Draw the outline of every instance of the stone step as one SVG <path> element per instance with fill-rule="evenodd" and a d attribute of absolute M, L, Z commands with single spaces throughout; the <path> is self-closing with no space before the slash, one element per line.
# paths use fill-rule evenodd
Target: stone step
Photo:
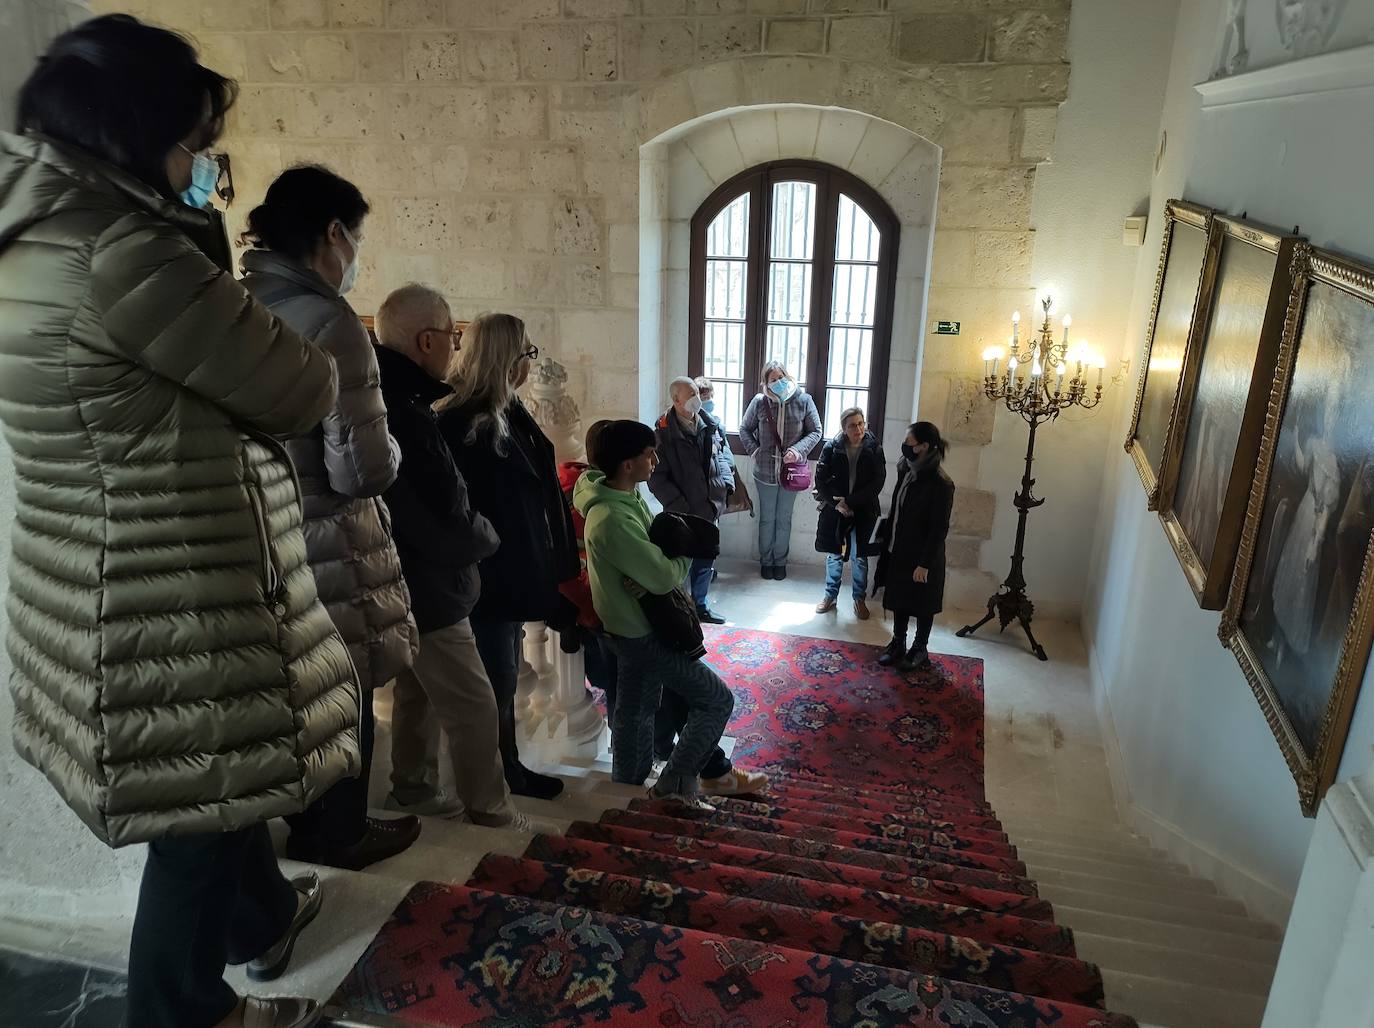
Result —
<path fill-rule="evenodd" d="M 1107 1009 L 1132 1015 L 1139 1020 L 1177 1028 L 1259 1028 L 1267 998 L 1246 993 L 1111 970 L 1103 968 Z"/>
<path fill-rule="evenodd" d="M 1262 922 L 1254 921 L 1245 916 L 1204 909 L 1182 903 L 1164 903 L 1087 890 L 1075 889 L 1048 883 L 1041 883 L 1039 889 L 1041 897 L 1050 901 L 1057 910 L 1060 905 L 1164 922 L 1172 925 L 1224 931 L 1264 938 L 1278 937 L 1276 930 Z"/>
<path fill-rule="evenodd" d="M 1111 836 L 1138 837 L 1128 827 L 1116 820 L 1105 821 L 1054 814 L 1046 814 L 1014 808 L 996 807 L 999 816 L 1005 824 L 1038 834 L 1059 833 L 1078 836 Z"/>
<path fill-rule="evenodd" d="M 1020 850 L 1023 846 L 1029 849 L 1088 859 L 1099 859 L 1107 861 L 1130 862 L 1152 866 L 1168 862 L 1165 854 L 1142 844 L 1122 845 L 1101 844 L 1095 847 L 1051 837 L 1032 837 L 1008 831 L 1010 842 Z"/>
<path fill-rule="evenodd" d="M 1167 861 L 1094 858 L 1049 851 L 1021 844 L 1017 846 L 1019 857 L 1028 865 L 1134 880 L 1176 884 L 1179 889 L 1214 892 L 1216 887 L 1210 881 L 1195 876 L 1183 865 Z"/>
<path fill-rule="evenodd" d="M 1208 928 L 1185 926 L 1181 929 L 1178 924 L 1109 911 L 1096 910 L 1058 902 L 1054 908 L 1057 921 L 1081 932 L 1174 949 L 1184 952 L 1225 957 L 1276 966 L 1281 946 L 1277 931 L 1263 922 L 1250 920 L 1239 925 Z"/>
<path fill-rule="evenodd" d="M 1178 906 L 1247 918 L 1248 913 L 1243 903 L 1237 900 L 1204 891 L 1180 889 L 1169 883 L 1148 882 L 1041 867 L 1028 866 L 1028 874 L 1042 887 L 1058 887 L 1131 899 L 1145 900 L 1163 905 Z"/>
<path fill-rule="evenodd" d="M 1275 971 L 1275 963 L 1187 951 L 1171 946 L 1152 945 L 1129 938 L 1111 937 L 1075 929 L 1074 935 L 1078 957 L 1096 963 L 1103 968 L 1132 974 L 1213 987 L 1261 996 L 1267 996 Z"/>
<path fill-rule="evenodd" d="M 1107 851 L 1119 850 L 1134 851 L 1142 849 L 1157 853 L 1146 838 L 1124 831 L 1109 831 L 1095 832 L 1060 830 L 1051 825 L 1022 824 L 1008 821 L 999 817 L 1006 832 L 1014 839 L 1021 838 L 1043 840 L 1055 840 L 1064 845 Z"/>

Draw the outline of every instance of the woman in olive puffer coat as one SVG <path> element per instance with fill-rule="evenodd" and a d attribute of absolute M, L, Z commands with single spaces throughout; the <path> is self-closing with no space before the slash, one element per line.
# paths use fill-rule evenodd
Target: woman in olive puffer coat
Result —
<path fill-rule="evenodd" d="M 368 205 L 355 185 L 319 166 L 296 166 L 282 173 L 270 186 L 263 203 L 249 212 L 247 237 L 255 244 L 241 259 L 244 286 L 276 316 L 335 359 L 339 380 L 338 400 L 320 425 L 286 443 L 303 488 L 305 548 L 321 600 L 350 649 L 364 693 L 359 728 L 362 774 L 341 782 L 303 814 L 292 818 L 287 857 L 357 870 L 403 851 L 419 836 L 419 820 L 413 815 L 387 821 L 368 817 L 368 788 L 374 732 L 371 692 L 413 664 L 419 638 L 382 494 L 396 478 L 401 453 L 389 433 L 376 356 L 369 334 L 344 297 L 355 277 Z"/>
<path fill-rule="evenodd" d="M 302 810 L 341 777 L 358 773 L 359 688 L 348 651 L 321 603 L 306 558 L 299 489 L 290 459 L 274 436 L 308 432 L 332 409 L 337 390 L 334 361 L 277 320 L 190 240 L 208 224 L 202 207 L 218 171 L 208 152 L 234 99 L 234 84 L 201 66 L 185 40 L 122 15 L 89 20 L 56 40 L 20 90 L 17 135 L 0 134 L 0 416 L 13 457 L 16 500 L 7 604 L 15 746 L 98 837 L 113 846 L 150 841 L 129 953 L 128 1024 L 151 1028 L 250 1024 L 306 1028 L 320 1018 L 313 1000 L 239 998 L 222 977 L 226 962 L 247 963 L 250 979 L 281 975 L 297 934 L 319 910 L 322 887 L 313 873 L 288 882 L 278 869 L 264 819 Z"/>

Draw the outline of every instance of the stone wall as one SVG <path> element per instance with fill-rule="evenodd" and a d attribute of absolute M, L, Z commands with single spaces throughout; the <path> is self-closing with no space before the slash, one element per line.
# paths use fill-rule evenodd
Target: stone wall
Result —
<path fill-rule="evenodd" d="M 924 364 L 934 376 L 970 374 L 977 335 L 997 332 L 1012 307 L 1027 304 L 1030 198 L 1036 162 L 1047 157 L 1058 103 L 1066 96 L 1068 3 L 1059 0 L 243 0 L 234 3 L 175 0 L 99 0 L 96 8 L 128 10 L 193 34 L 211 65 L 241 80 L 244 88 L 227 140 L 241 197 L 230 214 L 235 227 L 277 171 L 297 161 L 321 161 L 357 181 L 373 204 L 356 301 L 367 312 L 390 288 L 414 278 L 437 283 L 465 315 L 497 306 L 524 315 L 538 341 L 570 368 L 572 391 L 588 415 L 636 414 L 639 147 L 683 121 L 729 108 L 776 102 L 852 108 L 896 123 L 944 147 L 931 317 L 959 316 L 966 334 L 929 346 Z"/>

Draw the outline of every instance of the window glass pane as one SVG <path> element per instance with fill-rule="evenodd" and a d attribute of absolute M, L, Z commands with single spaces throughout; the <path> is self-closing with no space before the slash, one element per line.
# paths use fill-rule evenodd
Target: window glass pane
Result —
<path fill-rule="evenodd" d="M 703 343 L 703 374 L 709 378 L 730 378 L 741 379 L 743 375 L 744 349 L 744 324 L 735 322 L 706 321 Z"/>
<path fill-rule="evenodd" d="M 780 361 L 786 369 L 800 384 L 804 385 L 807 350 L 807 327 L 797 326 L 769 324 L 767 331 L 765 362 L 775 360 Z"/>
<path fill-rule="evenodd" d="M 816 184 L 809 182 L 791 181 L 775 183 L 773 187 L 773 203 L 770 254 L 774 258 L 810 260 L 813 254 Z"/>
<path fill-rule="evenodd" d="M 748 253 L 749 193 L 744 193 L 727 205 L 709 225 L 706 235 L 706 256 L 745 258 Z"/>
<path fill-rule="evenodd" d="M 873 330 L 856 328 L 831 328 L 827 380 L 829 384 L 839 386 L 866 386 L 870 383 Z"/>
<path fill-rule="evenodd" d="M 809 321 L 810 307 L 812 268 L 811 264 L 769 263 L 769 287 L 768 320 L 801 324 Z"/>
<path fill-rule="evenodd" d="M 824 433 L 828 437 L 833 436 L 840 431 L 840 415 L 849 407 L 858 407 L 864 409 L 866 419 L 868 415 L 867 402 L 868 391 L 864 389 L 827 388 L 823 416 Z M 870 425 L 870 431 L 879 431 Z"/>
<path fill-rule="evenodd" d="M 874 326 L 878 272 L 877 266 L 870 264 L 836 264 L 834 271 L 834 281 L 832 311 L 832 321 L 837 324 L 867 326 Z"/>
<path fill-rule="evenodd" d="M 712 259 L 706 262 L 706 282 L 705 313 L 707 318 L 725 318 L 742 320 L 745 316 L 746 303 L 747 261 Z"/>
<path fill-rule="evenodd" d="M 863 210 L 847 195 L 841 194 L 839 201 L 835 256 L 837 260 L 850 261 L 877 262 L 879 258 L 880 234 L 875 224 Z"/>
<path fill-rule="evenodd" d="M 743 413 L 743 384 L 739 382 L 725 382 L 714 380 L 715 393 L 714 398 L 717 405 L 715 413 L 722 421 L 727 432 L 738 432 Z"/>

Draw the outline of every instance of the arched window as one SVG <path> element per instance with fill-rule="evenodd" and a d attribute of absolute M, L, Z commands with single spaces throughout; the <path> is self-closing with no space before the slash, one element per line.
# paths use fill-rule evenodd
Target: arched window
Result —
<path fill-rule="evenodd" d="M 723 183 L 700 207 L 692 220 L 689 358 L 693 374 L 708 376 L 715 384 L 716 412 L 735 441 L 744 410 L 758 389 L 761 368 L 768 360 L 781 360 L 818 403 L 826 436 L 836 434 L 843 409 L 861 406 L 876 433 L 882 429 L 889 354 L 898 233 L 898 219 L 874 190 L 841 169 L 814 162 L 786 161 L 758 166 Z"/>

